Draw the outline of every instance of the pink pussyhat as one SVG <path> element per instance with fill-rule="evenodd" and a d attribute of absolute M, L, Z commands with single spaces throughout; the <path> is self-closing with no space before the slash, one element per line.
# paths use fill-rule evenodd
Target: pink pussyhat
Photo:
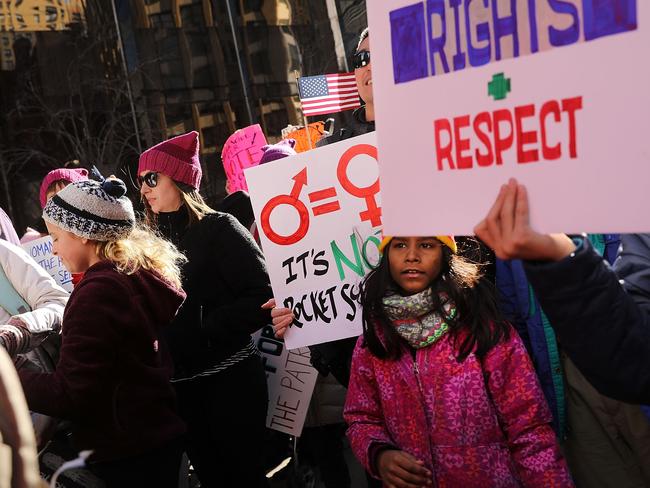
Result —
<path fill-rule="evenodd" d="M 58 168 L 49 172 L 44 178 L 41 184 L 39 194 L 41 207 L 44 208 L 46 203 L 46 196 L 48 188 L 56 181 L 64 181 L 68 183 L 71 183 L 88 179 L 88 170 L 81 168 Z"/>
<path fill-rule="evenodd" d="M 139 156 L 138 175 L 145 171 L 159 172 L 169 177 L 174 181 L 184 183 L 198 190 L 200 186 L 202 171 L 199 156 L 199 134 L 195 131 L 177 136 L 162 142 L 146 150 Z"/>

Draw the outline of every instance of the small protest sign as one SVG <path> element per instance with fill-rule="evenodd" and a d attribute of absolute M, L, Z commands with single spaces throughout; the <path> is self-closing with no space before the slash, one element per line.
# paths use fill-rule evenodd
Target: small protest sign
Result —
<path fill-rule="evenodd" d="M 42 268 L 46 270 L 59 285 L 67 291 L 71 292 L 73 288 L 72 280 L 72 276 L 62 263 L 61 259 L 53 254 L 52 244 L 52 240 L 50 236 L 44 237 L 30 241 L 21 246 Z"/>
<path fill-rule="evenodd" d="M 316 147 L 316 143 L 321 139 L 324 133 L 324 122 L 318 121 L 319 122 L 310 123 L 307 128 L 303 127 L 287 133 L 283 137 L 283 139 L 292 139 L 296 140 L 295 151 L 299 153 L 310 150 Z"/>
<path fill-rule="evenodd" d="M 264 152 L 260 149 L 268 143 L 259 124 L 255 124 L 236 131 L 225 141 L 222 151 L 222 160 L 227 179 L 227 191 L 229 194 L 241 190 L 247 191 L 248 188 L 244 176 L 244 169 L 258 164 Z"/>
<path fill-rule="evenodd" d="M 267 417 L 267 427 L 294 436 L 300 436 L 303 427 L 318 374 L 317 370 L 311 366 L 309 349 L 305 347 L 289 350 L 282 339 L 275 338 L 273 327 L 268 325 L 254 335 L 254 340 L 261 354 L 265 369 L 269 394 Z"/>

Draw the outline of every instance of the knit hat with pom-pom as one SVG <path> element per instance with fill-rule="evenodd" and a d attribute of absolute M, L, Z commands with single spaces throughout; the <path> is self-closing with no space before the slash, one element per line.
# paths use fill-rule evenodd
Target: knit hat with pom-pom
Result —
<path fill-rule="evenodd" d="M 127 189 L 123 181 L 116 178 L 109 178 L 100 182 L 92 180 L 81 181 L 72 183 L 51 198 L 47 203 L 43 211 L 44 220 L 78 236 L 98 241 L 115 241 L 128 237 L 135 225 L 135 217 L 132 203 L 126 195 Z"/>

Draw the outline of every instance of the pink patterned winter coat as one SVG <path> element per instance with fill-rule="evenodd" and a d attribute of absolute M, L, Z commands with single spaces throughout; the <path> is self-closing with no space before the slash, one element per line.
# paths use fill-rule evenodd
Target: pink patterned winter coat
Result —
<path fill-rule="evenodd" d="M 344 415 L 349 427 L 347 434 L 357 457 L 368 470 L 378 476 L 370 456 L 373 443 L 393 445 L 423 461 L 434 476 L 434 484 L 439 487 L 572 487 L 573 483 L 551 427 L 551 414 L 528 356 L 518 335 L 512 330 L 510 339 L 497 345 L 481 360 L 472 353 L 461 363 L 457 362 L 452 339 L 448 336 L 427 347 L 417 350 L 415 362 L 406 348 L 398 361 L 382 360 L 372 355 L 368 348 L 362 346 L 363 336 L 358 340 L 353 357 L 351 376 Z"/>

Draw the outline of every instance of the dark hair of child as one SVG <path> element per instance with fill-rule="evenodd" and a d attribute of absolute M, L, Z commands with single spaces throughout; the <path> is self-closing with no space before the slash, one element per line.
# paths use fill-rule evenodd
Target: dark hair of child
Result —
<path fill-rule="evenodd" d="M 448 247 L 442 245 L 443 261 L 440 275 L 430 284 L 435 302 L 439 301 L 439 292 L 445 292 L 455 304 L 457 309 L 456 318 L 448 321 L 449 333 L 454 341 L 454 346 L 458 352 L 457 361 L 462 362 L 472 351 L 480 358 L 501 341 L 509 337 L 509 327 L 502 317 L 498 309 L 494 284 L 482 277 L 480 265 L 469 261 L 459 255 L 452 253 Z M 383 299 L 390 290 L 399 293 L 399 289 L 391 277 L 389 268 L 390 246 L 388 244 L 377 268 L 369 273 L 362 282 L 360 300 L 362 307 L 364 346 L 369 348 L 372 354 L 381 359 L 398 359 L 402 352 L 402 340 L 391 323 L 384 310 Z M 376 328 L 380 328 L 383 333 L 383 341 L 379 337 Z M 441 303 L 435 303 L 435 309 L 439 307 Z"/>

